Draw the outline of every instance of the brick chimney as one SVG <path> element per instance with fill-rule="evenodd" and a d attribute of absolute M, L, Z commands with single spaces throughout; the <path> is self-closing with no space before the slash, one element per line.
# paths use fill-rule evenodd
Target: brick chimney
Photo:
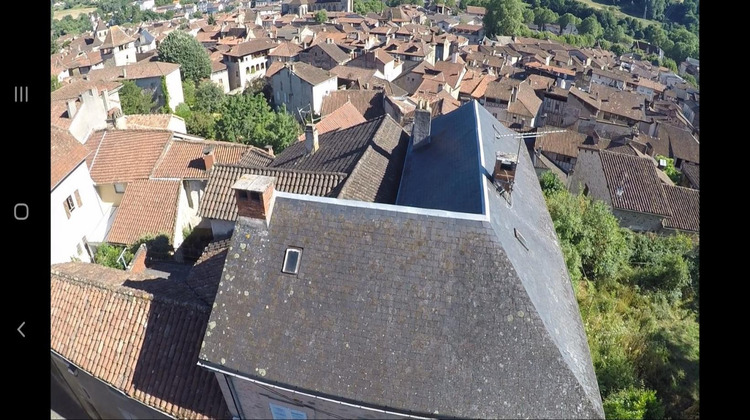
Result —
<path fill-rule="evenodd" d="M 497 151 L 496 154 L 496 161 L 492 176 L 495 184 L 503 188 L 504 191 L 511 192 L 515 178 L 518 156 L 513 153 L 505 153 Z"/>
<path fill-rule="evenodd" d="M 211 170 L 212 167 L 215 161 L 215 157 L 213 153 L 214 147 L 215 146 L 209 145 L 208 145 L 204 147 L 203 152 L 203 159 L 206 172 L 207 171 Z"/>
<path fill-rule="evenodd" d="M 272 212 L 276 178 L 249 174 L 244 174 L 236 181 L 232 187 L 235 191 L 238 212 L 238 216 L 258 220 L 264 220 L 267 222 Z"/>
<path fill-rule="evenodd" d="M 416 150 L 419 148 L 427 146 L 430 142 L 431 138 L 430 134 L 431 132 L 431 111 L 425 101 L 420 100 L 416 110 L 415 110 L 414 123 L 412 129 L 412 149 Z"/>
<path fill-rule="evenodd" d="M 317 128 L 311 123 L 307 123 L 305 129 L 305 145 L 306 153 L 309 154 L 315 153 L 319 148 L 319 138 Z"/>

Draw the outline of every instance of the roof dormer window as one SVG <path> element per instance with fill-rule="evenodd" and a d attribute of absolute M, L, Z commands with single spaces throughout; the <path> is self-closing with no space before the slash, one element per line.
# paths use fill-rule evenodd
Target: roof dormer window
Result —
<path fill-rule="evenodd" d="M 296 275 L 298 273 L 301 257 L 302 248 L 288 247 L 285 254 L 282 271 L 283 273 L 292 274 Z"/>

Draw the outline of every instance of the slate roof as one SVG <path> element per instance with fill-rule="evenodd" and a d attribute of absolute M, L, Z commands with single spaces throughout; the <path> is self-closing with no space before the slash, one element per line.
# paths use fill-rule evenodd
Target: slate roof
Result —
<path fill-rule="evenodd" d="M 658 126 L 657 135 L 660 140 L 667 140 L 669 145 L 669 157 L 677 158 L 694 163 L 700 163 L 700 146 L 698 141 L 692 136 L 691 131 L 668 124 L 660 124 Z"/>
<path fill-rule="evenodd" d="M 212 306 L 217 293 L 220 280 L 230 241 L 229 239 L 225 239 L 210 242 L 205 249 L 188 274 L 185 283 L 195 294 L 200 301 L 208 306 Z"/>
<path fill-rule="evenodd" d="M 690 163 L 683 163 L 680 169 L 681 169 L 682 173 L 693 186 L 697 189 L 699 189 L 700 177 L 700 170 L 699 165 Z"/>
<path fill-rule="evenodd" d="M 164 130 L 104 130 L 99 132 L 98 138 L 88 139 L 87 144 L 93 140 L 92 145 L 99 141 L 90 164 L 90 171 L 92 179 L 97 185 L 131 181 L 148 178 L 168 141 L 172 138 L 172 132 Z"/>
<path fill-rule="evenodd" d="M 423 149 L 408 152 L 407 165 L 428 169 L 436 155 L 433 145 L 451 154 L 458 149 L 474 149 L 441 169 L 476 184 L 479 214 L 460 214 L 428 209 L 432 205 L 410 197 L 421 209 L 301 196 L 277 192 L 268 227 L 239 218 L 210 320 L 217 324 L 204 338 L 200 359 L 207 365 L 241 373 L 249 378 L 364 406 L 426 416 L 485 418 L 518 418 L 603 417 L 602 404 L 579 311 L 560 248 L 529 156 L 523 147 L 511 207 L 483 175 L 494 166 L 495 151 L 517 152 L 517 142 L 511 137 L 494 138 L 494 130 L 510 132 L 474 102 L 433 121 L 433 141 Z M 290 245 L 303 248 L 298 275 L 283 274 L 280 269 L 285 251 Z M 445 197 L 456 194 L 463 183 L 442 186 L 445 178 L 420 177 L 423 189 L 441 191 Z M 515 229 L 523 233 L 525 246 L 516 238 Z M 451 142 L 460 144 L 453 147 L 440 144 Z"/>
<path fill-rule="evenodd" d="M 700 224 L 700 206 L 699 191 L 694 189 L 677 186 L 664 185 L 663 188 L 671 210 L 672 216 L 663 220 L 663 227 L 670 229 L 676 229 L 686 231 L 699 232 Z"/>
<path fill-rule="evenodd" d="M 367 120 L 378 118 L 386 114 L 383 106 L 384 94 L 382 90 L 341 90 L 331 92 L 323 98 L 321 109 L 321 115 L 325 116 L 340 108 L 349 101 L 363 116 Z"/>
<path fill-rule="evenodd" d="M 336 196 L 340 191 L 339 187 L 347 175 L 343 173 L 329 172 L 317 172 L 283 169 L 234 166 L 216 164 L 211 171 L 205 192 L 201 202 L 199 214 L 203 217 L 222 220 L 233 221 L 237 220 L 237 209 L 235 193 L 231 186 L 243 175 L 250 174 L 276 177 L 276 190 L 293 193 L 321 196 Z"/>
<path fill-rule="evenodd" d="M 94 264 L 74 262 L 52 265 L 51 270 L 51 349 L 84 370 L 128 396 L 177 418 L 228 418 L 230 414 L 214 374 L 196 365 L 201 340 L 206 328 L 210 306 L 197 303 L 193 294 L 178 282 L 114 269 Z"/>
<path fill-rule="evenodd" d="M 667 217 L 671 215 L 671 211 L 655 166 L 652 159 L 605 151 L 600 151 L 600 155 L 602 166 L 614 208 L 636 212 L 653 214 Z M 623 194 L 618 197 L 617 190 L 622 187 Z"/>
<path fill-rule="evenodd" d="M 106 239 L 107 242 L 130 245 L 145 235 L 150 234 L 154 235 L 163 234 L 167 235 L 171 240 L 174 236 L 175 224 L 177 216 L 178 200 L 181 182 L 180 180 L 136 180 L 128 183 Z"/>
<path fill-rule="evenodd" d="M 85 147 L 71 135 L 69 131 L 55 126 L 51 126 L 51 134 L 50 138 L 51 152 L 51 189 L 53 189 L 84 161 L 88 153 Z"/>
<path fill-rule="evenodd" d="M 239 164 L 243 155 L 249 154 L 254 157 L 260 154 L 267 156 L 269 162 L 272 158 L 266 152 L 252 146 L 235 143 L 201 140 L 175 139 L 169 142 L 151 175 L 152 178 L 208 179 L 203 156 L 203 150 L 207 147 L 213 147 L 214 163 L 218 163 L 232 165 Z"/>

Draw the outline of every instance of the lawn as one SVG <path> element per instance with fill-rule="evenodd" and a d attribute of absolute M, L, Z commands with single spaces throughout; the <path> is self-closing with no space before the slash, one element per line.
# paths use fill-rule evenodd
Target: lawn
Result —
<path fill-rule="evenodd" d="M 93 7 L 86 8 L 77 8 L 62 10 L 55 10 L 53 16 L 54 19 L 61 19 L 65 16 L 70 14 L 73 19 L 77 19 L 80 14 L 87 14 L 95 11 L 97 9 Z"/>
<path fill-rule="evenodd" d="M 615 16 L 619 18 L 623 18 L 627 16 L 634 18 L 640 21 L 645 25 L 653 23 L 659 24 L 656 21 L 648 19 L 644 19 L 636 15 L 626 13 L 621 10 L 619 6 L 604 5 L 593 0 L 576 0 L 583 3 L 592 8 L 599 10 L 609 8 L 614 9 Z"/>

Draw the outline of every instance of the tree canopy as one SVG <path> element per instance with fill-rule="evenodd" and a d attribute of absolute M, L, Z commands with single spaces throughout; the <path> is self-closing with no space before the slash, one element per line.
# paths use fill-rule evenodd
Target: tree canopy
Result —
<path fill-rule="evenodd" d="M 126 80 L 122 82 L 122 87 L 119 92 L 120 100 L 123 113 L 127 115 L 136 114 L 145 114 L 150 113 L 152 109 L 156 106 L 156 102 L 153 98 L 153 93 L 146 90 L 143 90 L 135 84 L 135 82 Z"/>
<path fill-rule="evenodd" d="M 158 48 L 158 60 L 160 61 L 180 64 L 182 79 L 197 82 L 203 79 L 210 77 L 211 71 L 211 62 L 208 53 L 201 43 L 187 33 L 179 30 L 170 33 L 161 43 Z"/>
<path fill-rule="evenodd" d="M 221 114 L 216 123 L 216 134 L 220 139 L 262 147 L 269 145 L 273 146 L 274 150 L 282 150 L 296 139 L 299 134 L 299 126 L 291 115 L 284 109 L 274 113 L 261 93 L 250 94 L 232 95 L 226 97 L 220 110 Z"/>
<path fill-rule="evenodd" d="M 487 12 L 483 19 L 484 27 L 488 37 L 497 35 L 510 36 L 514 36 L 522 34 L 525 27 L 523 23 L 523 5 L 521 0 L 490 0 L 487 4 Z"/>
<path fill-rule="evenodd" d="M 327 22 L 328 18 L 326 10 L 323 9 L 318 11 L 314 14 L 314 18 L 317 23 L 323 23 Z"/>

